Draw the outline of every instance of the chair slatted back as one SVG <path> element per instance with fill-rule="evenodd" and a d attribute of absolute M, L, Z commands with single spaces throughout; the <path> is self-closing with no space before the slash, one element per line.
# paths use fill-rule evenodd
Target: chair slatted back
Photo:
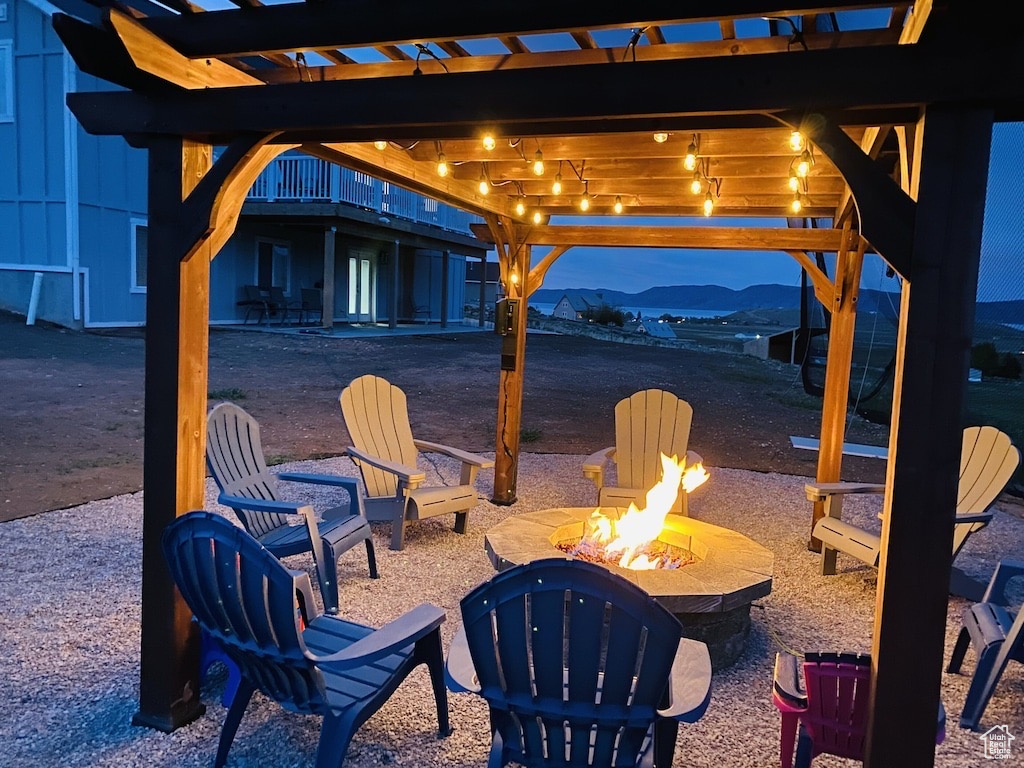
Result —
<path fill-rule="evenodd" d="M 219 490 L 226 494 L 261 500 L 278 500 L 276 480 L 266 466 L 260 439 L 259 425 L 253 417 L 235 404 L 225 402 L 214 407 L 207 416 L 207 462 Z M 258 537 L 288 523 L 285 515 L 236 508 L 235 511 L 249 532 Z"/>
<path fill-rule="evenodd" d="M 637 586 L 596 565 L 572 559 L 539 560 L 506 571 L 470 592 L 460 603 L 472 660 L 482 688 L 481 693 L 492 708 L 508 714 L 498 722 L 513 760 L 528 766 L 634 766 L 651 737 L 657 708 L 662 705 L 681 630 L 678 620 Z"/>
<path fill-rule="evenodd" d="M 280 562 L 251 536 L 220 515 L 199 511 L 181 516 L 166 528 L 162 543 L 172 578 L 201 627 L 219 641 L 224 650 L 238 665 L 243 676 L 251 681 L 265 694 L 292 711 L 304 713 L 322 713 L 327 704 L 323 675 L 306 656 L 299 620 L 299 605 L 296 596 L 296 580 Z"/>
<path fill-rule="evenodd" d="M 647 389 L 622 400 L 615 407 L 615 459 L 617 470 L 617 486 L 631 488 L 652 488 L 661 478 L 660 453 L 682 459 L 686 454 L 692 419 L 692 406 L 671 393 L 656 389 Z"/>
<path fill-rule="evenodd" d="M 408 416 L 406 396 L 402 390 L 381 377 L 365 375 L 353 380 L 341 393 L 340 400 L 345 425 L 353 444 L 357 449 L 381 458 L 415 468 L 417 464 L 418 452 L 414 444 Z M 395 475 L 367 465 L 359 466 L 369 497 L 395 496 L 397 492 L 397 479 Z"/>
<path fill-rule="evenodd" d="M 854 759 L 862 759 L 865 745 L 868 700 L 870 692 L 870 656 L 855 654 L 807 654 L 803 666 L 807 695 L 807 710 L 802 719 L 812 738 L 816 752 L 824 752 Z"/>
<path fill-rule="evenodd" d="M 957 514 L 981 513 L 986 511 L 994 504 L 1009 481 L 1020 462 L 1020 452 L 1012 443 L 1008 435 L 992 426 L 973 426 L 965 429 L 963 435 L 960 470 L 957 495 Z M 984 527 L 985 523 L 980 522 L 969 525 L 957 525 L 954 532 L 954 556 L 958 553 L 971 533 Z"/>

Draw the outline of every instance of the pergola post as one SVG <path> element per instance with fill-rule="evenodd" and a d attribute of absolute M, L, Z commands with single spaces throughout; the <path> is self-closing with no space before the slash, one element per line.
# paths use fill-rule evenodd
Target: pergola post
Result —
<path fill-rule="evenodd" d="M 390 275 L 391 300 L 392 308 L 388 324 L 390 329 L 396 329 L 398 325 L 400 272 L 399 258 L 400 250 L 400 241 L 396 239 L 393 244 Z"/>
<path fill-rule="evenodd" d="M 333 330 L 335 298 L 336 250 L 336 226 L 325 227 L 324 234 L 324 249 L 323 280 L 321 296 L 321 324 L 324 330 Z"/>
<path fill-rule="evenodd" d="M 525 354 L 527 303 L 528 299 L 527 278 L 529 274 L 531 245 L 505 248 L 498 242 L 499 262 L 508 300 L 518 301 L 510 333 L 503 338 L 502 365 L 499 374 L 497 433 L 493 503 L 505 505 L 515 503 L 520 440 Z"/>
<path fill-rule="evenodd" d="M 481 275 L 479 291 L 479 308 L 478 327 L 483 328 L 485 324 L 486 292 L 487 266 L 486 254 L 480 259 L 480 265 Z"/>
<path fill-rule="evenodd" d="M 816 479 L 820 484 L 840 481 L 842 462 L 842 450 L 845 434 L 857 304 L 864 254 L 864 241 L 859 238 L 851 250 L 849 226 L 845 230 L 844 246 L 837 254 L 833 296 L 828 310 L 831 314 L 822 410 L 822 418 Z M 824 501 L 814 502 L 811 529 L 824 514 Z M 834 572 L 836 552 L 832 550 L 826 554 L 825 572 Z M 810 550 L 820 551 L 821 542 L 812 536 L 809 545 Z"/>
<path fill-rule="evenodd" d="M 874 631 L 866 768 L 892 765 L 895 754 L 907 768 L 933 765 L 943 659 L 954 519 L 962 433 L 962 417 L 972 336 L 993 115 L 989 110 L 928 107 L 925 116 L 913 244 L 903 288 L 894 391 Z"/>
<path fill-rule="evenodd" d="M 448 283 L 449 279 L 450 252 L 447 248 L 442 251 L 441 280 L 441 297 L 440 320 L 440 327 L 443 329 L 447 328 L 448 322 L 449 287 Z"/>
<path fill-rule="evenodd" d="M 145 356 L 144 498 L 140 702 L 132 723 L 168 732 L 195 719 L 205 712 L 199 698 L 198 669 L 198 636 L 189 611 L 171 579 L 161 548 L 163 528 L 185 512 L 203 507 L 205 475 L 205 425 L 207 398 L 210 247 L 209 242 L 186 256 L 194 244 L 183 240 L 181 233 L 189 230 L 188 211 L 183 201 L 212 166 L 212 147 L 172 138 L 152 140 L 149 150 L 149 240 Z"/>

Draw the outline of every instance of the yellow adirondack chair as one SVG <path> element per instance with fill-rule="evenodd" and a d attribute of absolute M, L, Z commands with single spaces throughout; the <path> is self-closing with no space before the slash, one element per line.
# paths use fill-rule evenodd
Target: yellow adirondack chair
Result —
<path fill-rule="evenodd" d="M 692 419 L 692 407 L 672 393 L 657 389 L 647 389 L 622 400 L 615 406 L 615 445 L 594 453 L 583 462 L 583 475 L 593 481 L 598 491 L 598 505 L 604 507 L 627 507 L 632 502 L 643 508 L 647 491 L 661 479 L 660 455 L 686 457 L 687 466 L 702 462 L 701 456 L 687 449 Z M 616 486 L 604 485 L 604 472 L 609 459 L 616 463 Z M 686 493 L 681 490 L 672 513 L 688 515 Z"/>
<path fill-rule="evenodd" d="M 392 521 L 391 549 L 403 549 L 405 526 L 408 522 L 451 513 L 456 515 L 455 532 L 465 533 L 469 510 L 478 503 L 479 497 L 473 485 L 478 469 L 492 467 L 493 461 L 452 447 L 413 438 L 408 416 L 406 395 L 402 390 L 381 377 L 366 374 L 352 381 L 342 392 L 339 398 L 343 417 L 353 445 L 345 449 L 360 469 L 366 491 L 365 510 L 369 521 Z M 460 486 L 422 486 L 426 474 L 416 467 L 419 451 L 441 453 L 462 461 Z"/>

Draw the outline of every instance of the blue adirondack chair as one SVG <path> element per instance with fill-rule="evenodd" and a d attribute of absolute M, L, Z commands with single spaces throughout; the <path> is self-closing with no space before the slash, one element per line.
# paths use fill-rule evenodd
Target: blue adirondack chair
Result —
<path fill-rule="evenodd" d="M 711 663 L 705 643 L 681 638 L 681 626 L 674 616 L 635 585 L 597 565 L 571 559 L 546 559 L 511 568 L 471 591 L 461 602 L 463 623 L 449 651 L 445 674 L 450 689 L 480 694 L 489 703 L 492 744 L 487 768 L 499 768 L 512 761 L 527 766 L 666 768 L 671 765 L 678 722 L 694 722 L 702 716 L 710 700 Z"/>
<path fill-rule="evenodd" d="M 316 766 L 322 768 L 341 766 L 353 733 L 385 702 L 416 665 L 426 663 L 432 680 L 440 735 L 450 734 L 439 626 L 446 617 L 440 608 L 424 603 L 378 630 L 317 611 L 307 574 L 289 570 L 252 536 L 220 515 L 200 510 L 181 516 L 166 528 L 161 544 L 173 579 L 203 631 L 215 639 L 240 670 L 240 684 L 222 728 L 214 767 L 223 767 L 242 717 L 256 689 L 290 711 L 323 716 Z"/>
<path fill-rule="evenodd" d="M 1024 561 L 1003 560 L 998 563 L 981 601 L 965 609 L 962 615 L 963 626 L 956 642 L 947 671 L 951 673 L 959 672 L 968 647 L 973 647 L 977 655 L 976 665 L 959 724 L 964 728 L 978 729 L 982 715 L 1009 660 L 1024 662 L 1024 607 L 1015 616 L 1007 608 L 1009 601 L 1005 589 L 1013 577 L 1024 576 Z"/>
<path fill-rule="evenodd" d="M 279 558 L 311 551 L 316 562 L 325 611 L 332 613 L 338 609 L 337 560 L 342 554 L 361 542 L 365 541 L 370 577 L 378 577 L 372 533 L 364 512 L 356 478 L 304 473 L 271 473 L 266 465 L 260 439 L 259 425 L 253 417 L 237 405 L 227 402 L 215 406 L 207 416 L 207 463 L 220 491 L 218 502 L 233 509 L 247 530 Z M 325 511 L 321 521 L 317 521 L 312 509 L 304 504 L 280 500 L 277 479 L 283 480 L 340 487 L 348 493 L 349 504 Z M 289 516 L 305 515 L 302 525 L 289 525 Z"/>

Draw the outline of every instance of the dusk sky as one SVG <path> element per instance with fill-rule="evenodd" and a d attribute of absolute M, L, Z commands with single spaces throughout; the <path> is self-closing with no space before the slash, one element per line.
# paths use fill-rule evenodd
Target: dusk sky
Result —
<path fill-rule="evenodd" d="M 800 269 L 792 258 L 780 253 L 736 252 L 658 249 L 623 249 L 577 247 L 562 255 L 548 271 L 543 288 L 606 288 L 635 293 L 659 285 L 696 285 L 713 284 L 735 289 L 766 283 L 799 285 Z M 1024 123 L 999 124 L 994 129 L 989 173 L 978 297 L 981 302 L 1024 298 L 1024 272 L 1022 258 L 1020 208 L 1024 193 Z M 898 291 L 896 281 L 883 277 L 884 265 L 876 255 L 866 258 L 862 283 L 865 287 Z M 739 220 L 722 218 L 709 225 L 785 226 L 785 220 Z M 631 224 L 666 225 L 677 220 L 650 217 L 630 219 Z M 562 223 L 603 222 L 581 217 L 562 217 Z M 547 250 L 537 248 L 532 259 L 536 264 Z M 707 225 L 703 219 L 697 225 Z"/>

